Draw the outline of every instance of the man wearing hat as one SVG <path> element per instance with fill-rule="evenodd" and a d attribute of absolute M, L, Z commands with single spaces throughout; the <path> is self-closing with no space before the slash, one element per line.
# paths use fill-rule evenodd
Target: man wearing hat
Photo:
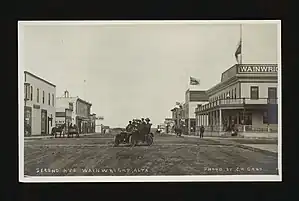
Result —
<path fill-rule="evenodd" d="M 145 132 L 146 134 L 150 133 L 152 124 L 151 125 L 150 120 L 151 119 L 147 118 L 145 119 L 146 123 L 145 127 L 146 127 L 145 131 L 147 132 Z"/>
<path fill-rule="evenodd" d="M 128 132 L 132 132 L 133 126 L 132 121 L 129 121 L 129 123 L 126 128 L 127 133 Z"/>
<path fill-rule="evenodd" d="M 144 124 L 143 123 L 144 119 L 142 117 L 140 121 L 140 119 L 138 119 L 138 127 L 137 127 L 140 134 L 142 134 L 144 128 Z"/>

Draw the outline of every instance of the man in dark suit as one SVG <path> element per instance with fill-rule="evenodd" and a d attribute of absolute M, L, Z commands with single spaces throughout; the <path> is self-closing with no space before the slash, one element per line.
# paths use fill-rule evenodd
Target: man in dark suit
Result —
<path fill-rule="evenodd" d="M 204 131 L 205 129 L 203 125 L 200 127 L 200 138 L 203 138 Z"/>
<path fill-rule="evenodd" d="M 147 118 L 146 117 L 146 121 L 145 119 L 146 123 L 145 128 L 146 126 L 145 131 L 146 134 L 150 133 L 152 124 L 151 125 L 150 120 L 151 119 Z"/>

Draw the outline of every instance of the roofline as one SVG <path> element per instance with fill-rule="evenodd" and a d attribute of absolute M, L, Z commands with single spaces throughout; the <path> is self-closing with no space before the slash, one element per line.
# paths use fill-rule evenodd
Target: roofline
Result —
<path fill-rule="evenodd" d="M 76 100 L 80 100 L 80 101 L 89 105 L 92 106 L 92 103 L 90 103 L 82 99 L 77 96 L 78 97 L 57 97 L 55 98 L 64 99 L 62 98 L 69 99 L 73 99 L 75 101 Z"/>
<path fill-rule="evenodd" d="M 220 82 L 214 85 L 206 91 L 208 92 L 206 93 L 210 93 L 211 91 L 212 90 L 218 86 L 235 77 L 239 78 L 239 74 L 240 75 L 238 72 L 238 70 L 235 75 L 227 80 L 223 81 L 222 78 L 223 74 L 225 73 L 234 67 L 244 66 L 248 65 L 249 66 L 259 66 L 257 65 L 269 66 L 273 65 L 278 66 L 278 64 L 277 63 L 267 64 L 248 64 L 244 63 L 246 64 L 235 64 L 226 70 L 222 73 L 221 74 L 221 78 Z"/>
<path fill-rule="evenodd" d="M 34 77 L 35 78 L 40 80 L 56 88 L 56 85 L 53 84 L 46 80 L 41 78 L 41 77 L 35 75 L 27 71 L 24 71 L 25 74 L 28 74 Z"/>
<path fill-rule="evenodd" d="M 90 103 L 78 97 L 77 96 L 77 100 L 81 100 L 80 101 L 85 103 L 91 106 L 92 106 L 92 103 Z"/>
<path fill-rule="evenodd" d="M 239 64 L 234 64 L 234 65 L 228 68 L 228 69 L 221 73 L 221 77 L 220 82 L 223 82 L 223 75 L 230 70 L 235 67 L 237 67 L 241 65 Z M 236 73 L 237 75 L 237 72 Z"/>

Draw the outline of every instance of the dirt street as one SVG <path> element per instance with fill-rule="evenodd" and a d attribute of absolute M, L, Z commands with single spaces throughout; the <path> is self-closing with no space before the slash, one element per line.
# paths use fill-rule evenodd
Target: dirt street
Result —
<path fill-rule="evenodd" d="M 234 144 L 219 140 L 205 139 L 198 139 L 182 137 L 168 136 L 155 136 L 154 142 L 152 146 L 143 146 L 131 147 L 127 146 L 113 147 L 113 135 L 104 136 L 96 135 L 94 136 L 84 136 L 80 138 L 64 138 L 25 140 L 25 175 L 32 176 L 47 176 L 51 175 L 60 176 L 64 175 L 73 176 L 78 176 L 139 175 L 212 175 L 216 174 L 220 175 L 253 174 L 278 174 L 277 167 L 278 160 L 277 154 L 273 154 L 245 149 L 238 147 L 237 142 Z"/>

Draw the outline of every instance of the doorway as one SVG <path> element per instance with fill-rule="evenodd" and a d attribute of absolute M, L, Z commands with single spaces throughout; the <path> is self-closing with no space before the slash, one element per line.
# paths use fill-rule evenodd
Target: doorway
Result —
<path fill-rule="evenodd" d="M 30 107 L 25 106 L 24 121 L 24 130 L 25 136 L 31 136 L 32 130 L 32 108 Z"/>
<path fill-rule="evenodd" d="M 42 109 L 41 112 L 41 134 L 44 135 L 46 134 L 47 130 L 47 110 Z"/>
<path fill-rule="evenodd" d="M 48 117 L 48 122 L 47 120 L 48 124 L 47 129 L 47 134 L 50 134 L 50 124 L 52 127 L 52 120 L 53 118 L 52 117 Z"/>

